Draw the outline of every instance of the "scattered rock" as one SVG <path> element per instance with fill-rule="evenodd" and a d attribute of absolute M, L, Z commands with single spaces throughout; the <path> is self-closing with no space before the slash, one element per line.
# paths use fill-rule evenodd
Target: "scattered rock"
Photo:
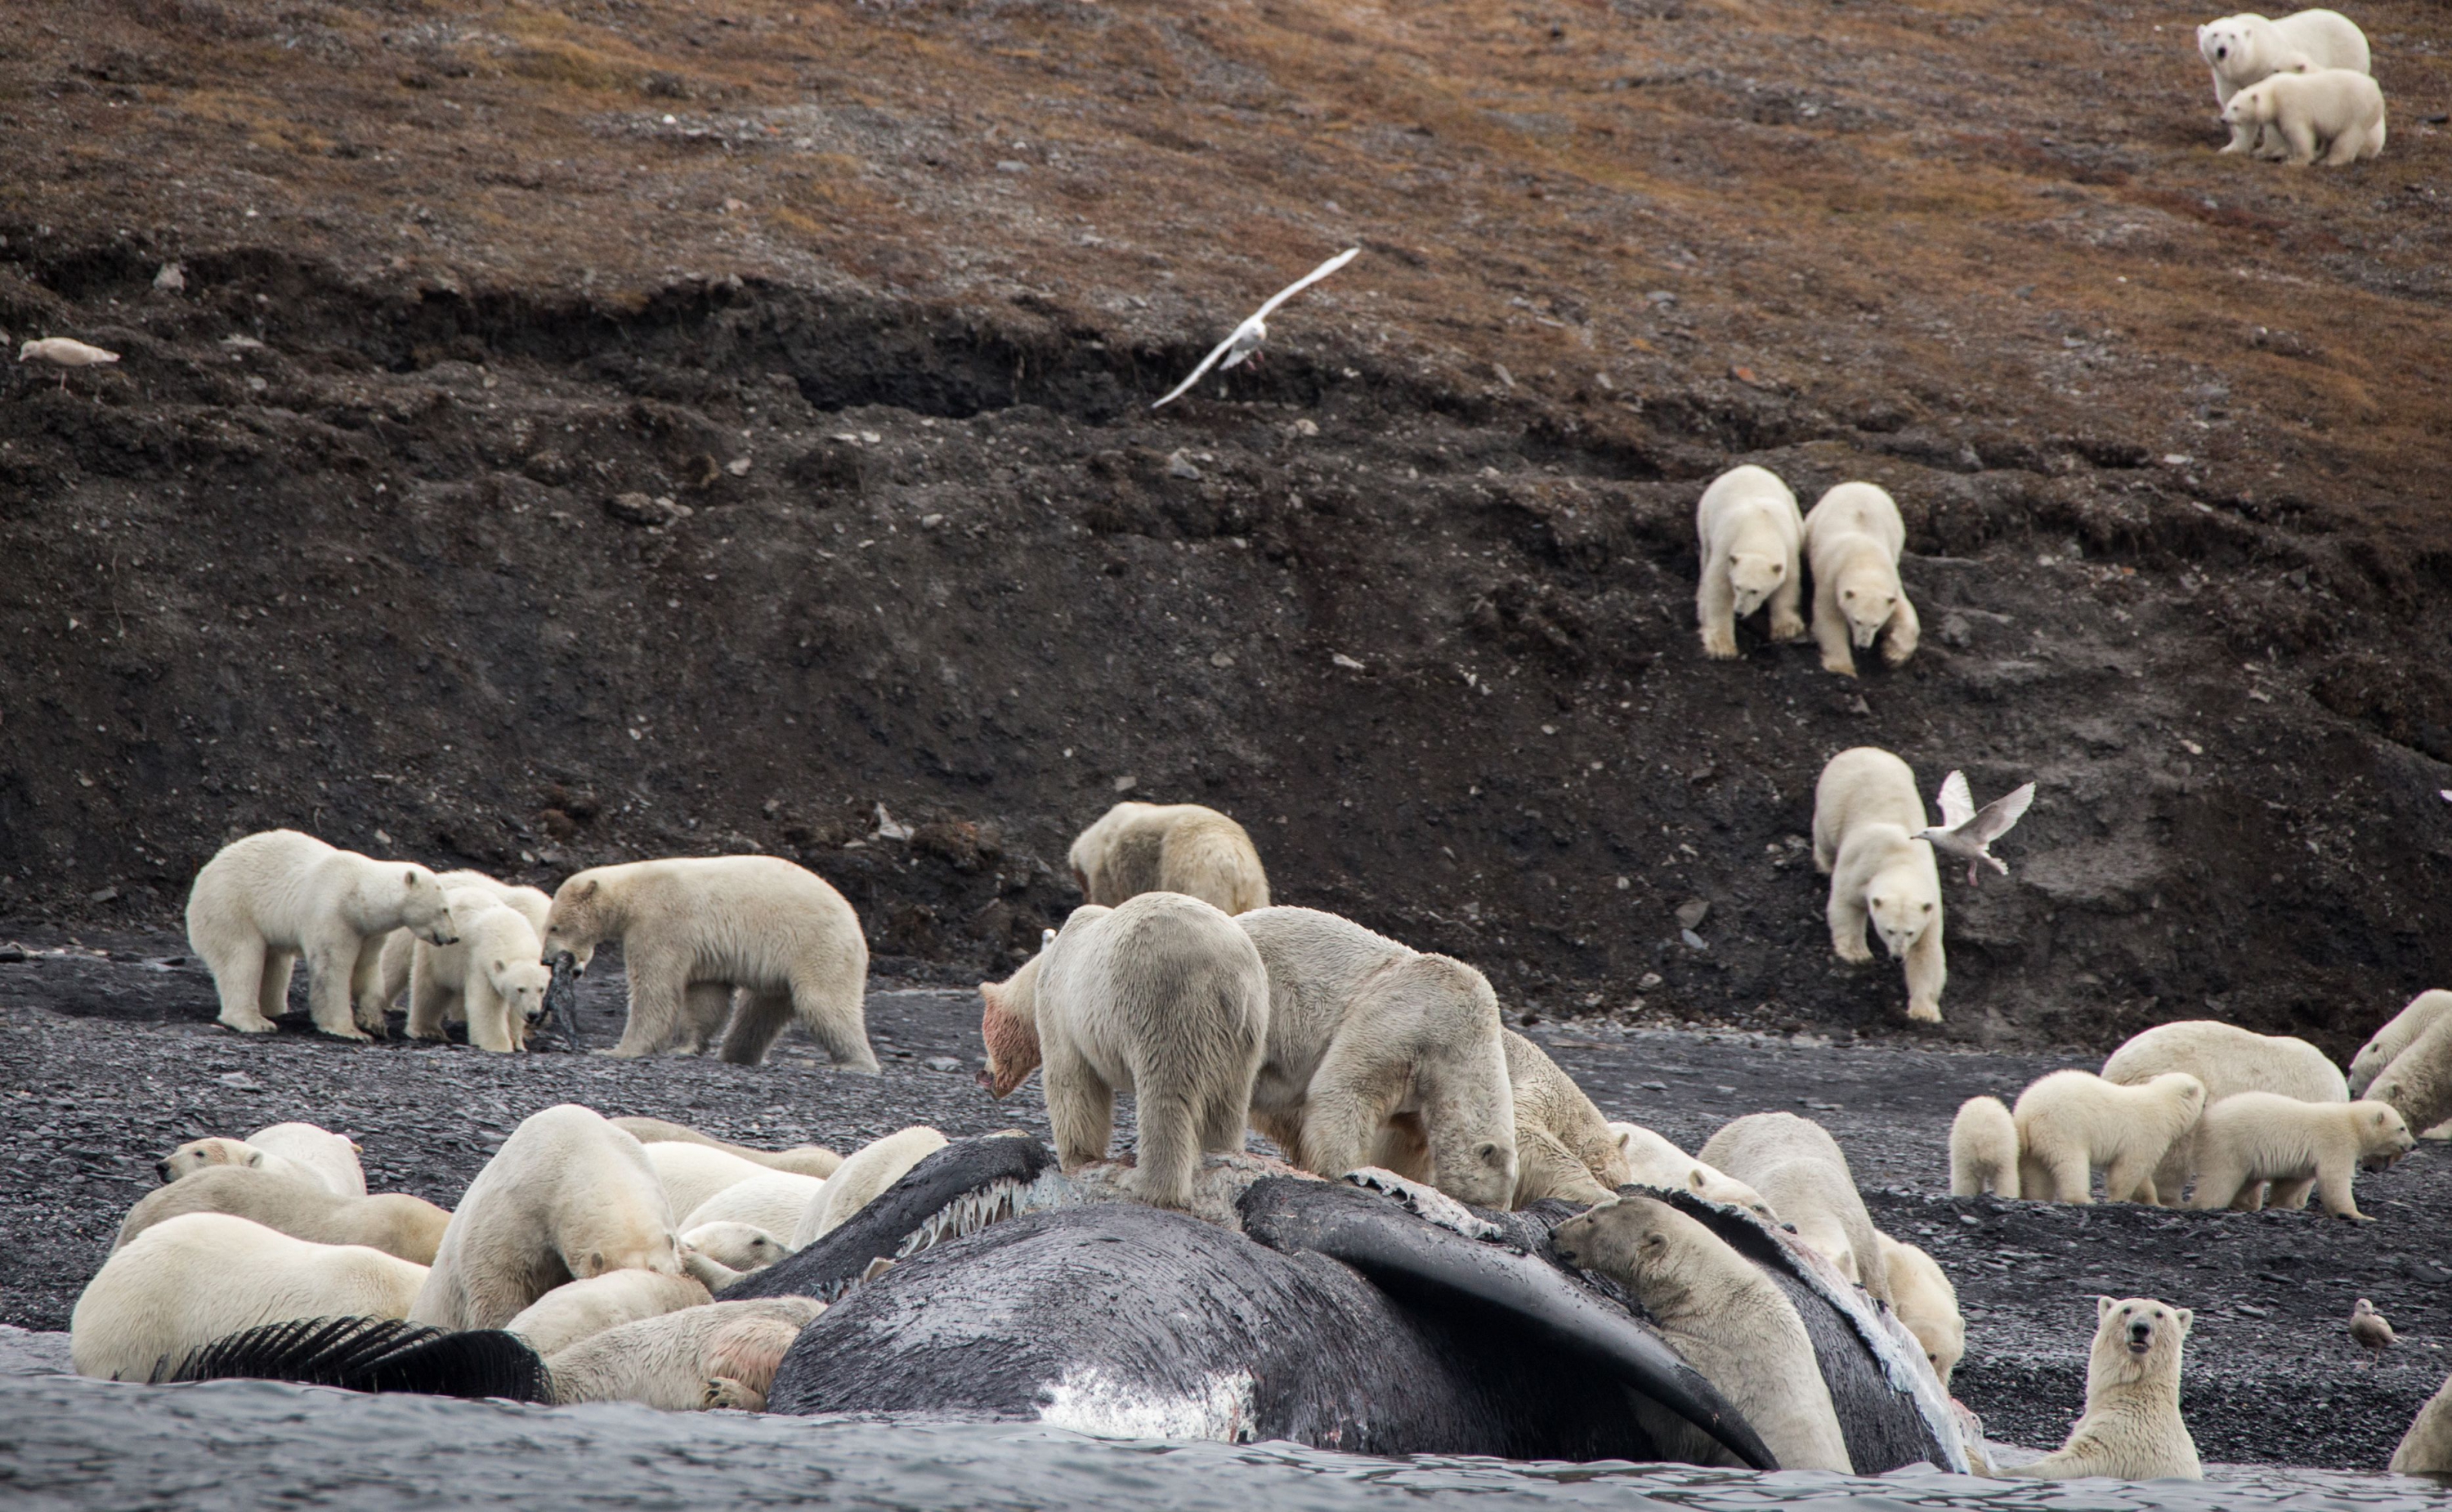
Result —
<path fill-rule="evenodd" d="M 626 492 L 607 498 L 603 506 L 606 513 L 616 519 L 628 523 L 651 527 L 668 527 L 691 517 L 695 510 L 665 496 L 651 497 L 641 492 Z"/>
<path fill-rule="evenodd" d="M 1691 898 L 1678 905 L 1675 911 L 1675 916 L 1682 929 L 1691 931 L 1698 929 L 1710 913 L 1711 905 L 1707 899 Z"/>

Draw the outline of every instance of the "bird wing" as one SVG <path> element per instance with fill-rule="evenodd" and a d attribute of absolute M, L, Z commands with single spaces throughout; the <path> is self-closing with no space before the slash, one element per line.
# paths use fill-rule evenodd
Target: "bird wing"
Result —
<path fill-rule="evenodd" d="M 1192 373 L 1175 388 L 1150 406 L 1155 409 L 1172 402 L 1193 387 L 1236 344 L 1242 334 L 1245 326 L 1239 326 L 1209 352 Z"/>
<path fill-rule="evenodd" d="M 1956 829 L 1966 824 L 1976 813 L 1968 783 L 1962 771 L 1952 770 L 1944 780 L 1938 795 L 1938 802 L 1942 813 L 1944 828 Z"/>
<path fill-rule="evenodd" d="M 1349 248 L 1327 260 L 1302 278 L 1271 297 L 1260 308 L 1254 318 L 1261 321 L 1300 291 L 1341 268 L 1357 256 L 1361 248 L 1357 246 Z"/>
<path fill-rule="evenodd" d="M 1972 833 L 1979 842 L 1987 844 L 2005 835 L 2017 824 L 2031 803 L 2036 786 L 2030 781 L 1987 806 L 1972 817 Z"/>

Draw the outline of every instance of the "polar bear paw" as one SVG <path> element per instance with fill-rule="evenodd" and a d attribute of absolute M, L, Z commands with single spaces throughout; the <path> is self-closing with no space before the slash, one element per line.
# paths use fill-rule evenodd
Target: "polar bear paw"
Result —
<path fill-rule="evenodd" d="M 702 1395 L 702 1407 L 705 1410 L 729 1409 L 752 1412 L 763 1412 L 765 1404 L 765 1395 L 745 1383 L 728 1377 L 713 1377 L 706 1380 Z"/>
<path fill-rule="evenodd" d="M 1739 655 L 1736 641 L 1732 632 L 1714 628 L 1705 628 L 1701 633 L 1702 645 L 1705 656 L 1712 659 L 1734 659 Z"/>
<path fill-rule="evenodd" d="M 1775 609 L 1770 619 L 1770 630 L 1772 640 L 1782 643 L 1795 641 L 1806 637 L 1808 627 L 1804 618 L 1795 614 L 1783 614 Z"/>
<path fill-rule="evenodd" d="M 1852 677 L 1858 675 L 1852 657 L 1845 651 L 1831 654 L 1826 654 L 1821 660 L 1825 672 Z"/>
<path fill-rule="evenodd" d="M 242 1033 L 256 1034 L 274 1032 L 278 1027 L 273 1021 L 259 1014 L 252 1014 L 247 1016 L 235 1018 L 225 1015 L 218 1020 L 223 1025 Z"/>
<path fill-rule="evenodd" d="M 1929 1023 L 1940 1023 L 1944 1019 L 1937 1004 L 1929 1002 L 1909 1002 L 1906 1015 L 1912 1021 Z"/>
<path fill-rule="evenodd" d="M 1854 965 L 1865 965 L 1874 961 L 1874 953 L 1861 938 L 1834 940 L 1833 951 L 1842 961 Z"/>

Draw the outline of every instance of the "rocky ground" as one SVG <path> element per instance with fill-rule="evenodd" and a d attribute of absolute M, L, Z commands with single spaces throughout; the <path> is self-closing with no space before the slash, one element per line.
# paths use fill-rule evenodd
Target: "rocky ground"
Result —
<path fill-rule="evenodd" d="M 1541 1025 L 1531 1029 L 1611 1116 L 1642 1121 L 1691 1148 L 1740 1112 L 1788 1109 L 1825 1123 L 1845 1146 L 1878 1225 L 1932 1251 L 1954 1281 L 1968 1325 L 1968 1352 L 1953 1384 L 1997 1440 L 2055 1445 L 2079 1410 L 2097 1293 L 2149 1294 L 2196 1309 L 2183 1405 L 2207 1461 L 2381 1469 L 2414 1411 L 2452 1367 L 2452 1278 L 2434 1242 L 2452 1213 L 2443 1146 L 2426 1145 L 2397 1170 L 2360 1181 L 2363 1227 L 2310 1213 L 2201 1214 L 2111 1206 L 2085 1208 L 1947 1197 L 1947 1129 L 1958 1101 L 1983 1091 L 2007 1096 L 2062 1059 L 1827 1038 Z M 869 996 L 869 1029 L 885 1069 L 876 1079 L 835 1072 L 797 1031 L 759 1069 L 674 1056 L 629 1062 L 563 1052 L 492 1057 L 460 1046 L 348 1048 L 316 1035 L 297 1011 L 270 1040 L 243 1040 L 210 1024 L 209 985 L 168 936 L 123 934 L 0 953 L 0 1082 L 16 1109 L 0 1122 L 0 1324 L 58 1330 L 130 1204 L 155 1184 L 150 1162 L 182 1140 L 307 1116 L 359 1139 L 370 1185 L 450 1203 L 521 1117 L 558 1101 L 675 1119 L 736 1140 L 778 1146 L 811 1140 L 844 1149 L 916 1121 L 959 1135 L 1017 1126 L 1046 1133 L 1036 1078 L 1001 1106 L 978 1088 L 977 994 L 879 981 Z M 618 1034 L 623 998 L 618 971 L 592 972 L 583 991 L 582 1044 L 602 1048 Z M 2402 1345 L 2370 1366 L 2343 1328 L 2357 1297 L 2372 1297 L 2401 1330 Z"/>

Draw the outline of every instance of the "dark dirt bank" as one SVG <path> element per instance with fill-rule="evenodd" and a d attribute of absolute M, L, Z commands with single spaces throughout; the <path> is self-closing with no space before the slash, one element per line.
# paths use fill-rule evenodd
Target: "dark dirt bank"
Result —
<path fill-rule="evenodd" d="M 1744 1033 L 1642 1031 L 1611 1025 L 1532 1030 L 1611 1116 L 1638 1119 L 1693 1149 L 1727 1117 L 1782 1108 L 1823 1121 L 1845 1145 L 1878 1224 L 1931 1251 L 1953 1278 L 1968 1325 L 1968 1353 L 1953 1384 L 1997 1440 L 2055 1445 L 2081 1405 L 2094 1294 L 2150 1294 L 2197 1309 L 2183 1405 L 2207 1461 L 2377 1469 L 2452 1362 L 2452 1277 L 2435 1243 L 2452 1215 L 2443 1147 L 2427 1144 L 2398 1170 L 2360 1181 L 2365 1227 L 2306 1213 L 2198 1214 L 2120 1207 L 2079 1208 L 1947 1198 L 1947 1125 L 1959 1100 L 1983 1091 L 2009 1094 L 2061 1059 Z M 165 965 L 181 947 L 169 936 L 113 935 L 94 951 L 55 947 L 0 966 L 0 1078 L 16 1105 L 0 1130 L 0 1323 L 56 1330 L 107 1250 L 124 1209 L 154 1184 L 149 1162 L 182 1140 L 306 1115 L 360 1139 L 370 1184 L 449 1204 L 521 1117 L 557 1100 L 682 1120 L 737 1140 L 780 1145 L 812 1139 L 844 1149 L 914 1121 L 960 1135 L 1017 1126 L 1046 1132 L 1036 1080 L 999 1106 L 973 1085 L 979 1004 L 975 993 L 877 983 L 868 1019 L 885 1071 L 875 1079 L 833 1072 L 797 1032 L 760 1069 L 673 1056 L 629 1062 L 552 1052 L 517 1057 L 396 1044 L 356 1050 L 315 1036 L 297 1012 L 270 1041 L 242 1041 L 212 1026 L 208 982 L 191 967 Z M 2372 1297 L 2395 1323 L 2403 1343 L 2369 1369 L 2343 1326 L 2358 1296 Z M 584 984 L 582 1039 L 600 1047 L 619 1033 L 622 981 L 606 971 Z"/>

